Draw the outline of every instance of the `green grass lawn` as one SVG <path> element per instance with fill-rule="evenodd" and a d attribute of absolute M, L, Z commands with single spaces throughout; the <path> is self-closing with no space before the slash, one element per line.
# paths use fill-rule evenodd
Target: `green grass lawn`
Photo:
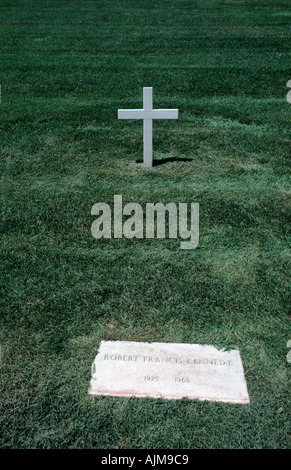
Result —
<path fill-rule="evenodd" d="M 0 5 L 1 94 L 0 115 L 1 179 L 0 448 L 196 449 L 201 448 L 290 448 L 287 343 L 291 336 L 288 302 L 290 255 L 288 240 L 290 189 L 287 166 L 290 158 L 291 105 L 286 101 L 287 83 L 290 79 L 291 17 L 290 0 L 146 0 L 83 0 L 3 0 Z M 240 349 L 250 397 L 250 406 L 197 401 L 103 397 L 91 398 L 87 395 L 93 362 L 101 340 L 124 340 L 196 343 Z M 200 203 L 200 243 L 196 250 L 180 250 L 180 239 L 94 239 L 91 234 L 91 206 L 99 201 L 113 205 L 114 194 L 122 194 L 124 203 L 136 202 L 145 207 L 146 202 Z M 118 121 L 118 108 L 142 108 L 142 87 L 153 86 L 155 108 L 179 108 L 179 120 L 154 122 L 154 160 L 159 164 L 148 170 L 136 161 L 142 159 L 142 121 Z"/>

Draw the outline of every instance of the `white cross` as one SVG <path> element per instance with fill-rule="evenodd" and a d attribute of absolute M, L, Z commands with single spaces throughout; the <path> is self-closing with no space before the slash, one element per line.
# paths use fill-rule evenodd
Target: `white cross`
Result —
<path fill-rule="evenodd" d="M 148 167 L 152 167 L 152 156 L 153 152 L 152 147 L 152 119 L 178 119 L 178 109 L 153 109 L 152 87 L 143 87 L 143 109 L 130 109 L 118 110 L 118 119 L 143 119 L 143 142 L 144 162 L 144 166 Z"/>

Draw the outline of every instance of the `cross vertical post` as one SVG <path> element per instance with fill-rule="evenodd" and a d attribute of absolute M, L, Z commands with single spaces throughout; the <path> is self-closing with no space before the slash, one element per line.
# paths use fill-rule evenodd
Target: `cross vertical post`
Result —
<path fill-rule="evenodd" d="M 153 132 L 152 117 L 148 118 L 144 118 L 143 123 L 143 143 L 144 165 L 146 167 L 152 167 L 153 155 L 153 147 L 152 143 L 153 139 Z M 152 87 L 143 87 L 143 110 L 153 110 Z"/>

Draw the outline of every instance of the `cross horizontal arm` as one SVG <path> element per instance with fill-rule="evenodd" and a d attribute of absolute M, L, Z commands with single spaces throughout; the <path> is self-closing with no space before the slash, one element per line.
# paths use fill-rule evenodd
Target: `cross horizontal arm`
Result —
<path fill-rule="evenodd" d="M 135 109 L 137 110 L 131 109 L 124 109 L 122 110 L 118 110 L 118 119 L 143 119 L 145 118 L 143 109 Z"/>
<path fill-rule="evenodd" d="M 152 119 L 178 119 L 178 109 L 154 109 L 150 112 L 152 112 Z"/>
<path fill-rule="evenodd" d="M 137 110 L 131 109 L 126 109 L 122 110 L 118 110 L 118 119 L 178 119 L 178 109 L 135 109 Z"/>

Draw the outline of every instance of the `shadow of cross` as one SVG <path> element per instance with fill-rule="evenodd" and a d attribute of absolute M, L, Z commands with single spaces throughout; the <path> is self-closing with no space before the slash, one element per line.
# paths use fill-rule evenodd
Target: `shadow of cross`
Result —
<path fill-rule="evenodd" d="M 143 109 L 122 109 L 118 110 L 118 119 L 139 119 L 143 120 L 143 147 L 144 167 L 153 167 L 153 147 L 152 142 L 153 132 L 152 119 L 178 119 L 178 109 L 153 109 L 153 87 L 143 87 Z"/>

